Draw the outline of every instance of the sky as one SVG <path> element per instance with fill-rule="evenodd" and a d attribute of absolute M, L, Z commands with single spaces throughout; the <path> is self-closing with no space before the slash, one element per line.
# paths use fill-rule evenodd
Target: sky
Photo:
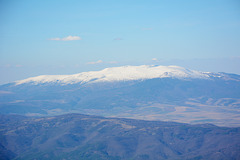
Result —
<path fill-rule="evenodd" d="M 240 74 L 240 0 L 203 0 L 199 1 L 187 0 L 90 0 L 0 0 L 0 84 L 2 84 L 39 75 L 54 74 L 72 74 L 86 71 L 99 70 L 109 67 L 128 65 L 176 65 L 196 70 L 215 72 L 224 72 Z"/>

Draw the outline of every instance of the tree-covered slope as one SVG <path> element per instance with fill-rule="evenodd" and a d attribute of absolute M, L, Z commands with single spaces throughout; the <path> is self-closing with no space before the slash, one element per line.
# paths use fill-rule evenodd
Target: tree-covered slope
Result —
<path fill-rule="evenodd" d="M 225 128 L 207 124 L 203 125 L 193 125 L 169 122 L 153 121 L 147 121 L 127 119 L 103 118 L 104 117 L 89 116 L 77 114 L 68 114 L 54 117 L 34 118 L 5 115 L 0 117 L 0 126 L 1 150 L 1 154 L 7 150 L 15 155 L 15 159 L 82 159 L 86 160 L 91 159 L 151 159 L 153 160 L 158 159 L 240 159 L 240 128 Z"/>

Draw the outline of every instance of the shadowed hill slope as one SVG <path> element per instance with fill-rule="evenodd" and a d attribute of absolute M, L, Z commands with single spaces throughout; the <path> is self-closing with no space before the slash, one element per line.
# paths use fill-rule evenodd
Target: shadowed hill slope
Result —
<path fill-rule="evenodd" d="M 224 128 L 208 124 L 200 125 L 193 125 L 169 122 L 153 121 L 147 121 L 127 119 L 105 118 L 103 117 L 89 116 L 78 114 L 68 114 L 54 117 L 36 118 L 30 118 L 18 116 L 4 115 L 0 115 L 0 142 L 1 140 L 0 154 L 6 153 L 5 151 L 11 152 L 11 156 L 15 156 L 15 159 L 22 159 L 26 160 L 35 159 L 82 159 L 86 160 L 95 159 L 136 159 L 138 160 L 149 159 L 153 160 L 158 159 L 240 159 L 240 128 Z"/>

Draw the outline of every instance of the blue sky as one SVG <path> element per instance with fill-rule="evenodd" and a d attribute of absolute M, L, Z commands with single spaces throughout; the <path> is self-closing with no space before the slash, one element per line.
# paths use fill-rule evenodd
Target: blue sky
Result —
<path fill-rule="evenodd" d="M 70 74 L 93 70 L 98 70 L 108 67 L 127 65 L 158 64 L 161 65 L 177 65 L 197 70 L 219 72 L 227 72 L 240 74 L 240 0 L 203 0 L 199 1 L 187 0 L 104 0 L 90 0 L 86 1 L 80 0 L 0 0 L 0 84 L 42 74 Z"/>

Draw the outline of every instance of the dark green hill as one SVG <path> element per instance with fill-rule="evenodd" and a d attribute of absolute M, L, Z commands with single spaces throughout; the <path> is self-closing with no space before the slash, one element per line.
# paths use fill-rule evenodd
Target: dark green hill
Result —
<path fill-rule="evenodd" d="M 240 128 L 224 128 L 208 124 L 200 125 L 193 125 L 169 122 L 153 121 L 147 121 L 127 119 L 106 118 L 102 117 L 81 115 L 82 114 L 68 114 L 54 117 L 30 118 L 13 115 L 1 115 L 0 118 L 0 157 L 6 157 L 6 153 L 11 154 L 5 159 L 15 157 L 15 159 L 34 160 L 32 159 L 42 160 L 64 159 L 101 160 L 111 159 L 113 160 L 124 159 L 128 160 L 132 159 L 137 160 L 150 159 L 154 160 L 165 159 L 227 159 L 240 159 Z"/>

